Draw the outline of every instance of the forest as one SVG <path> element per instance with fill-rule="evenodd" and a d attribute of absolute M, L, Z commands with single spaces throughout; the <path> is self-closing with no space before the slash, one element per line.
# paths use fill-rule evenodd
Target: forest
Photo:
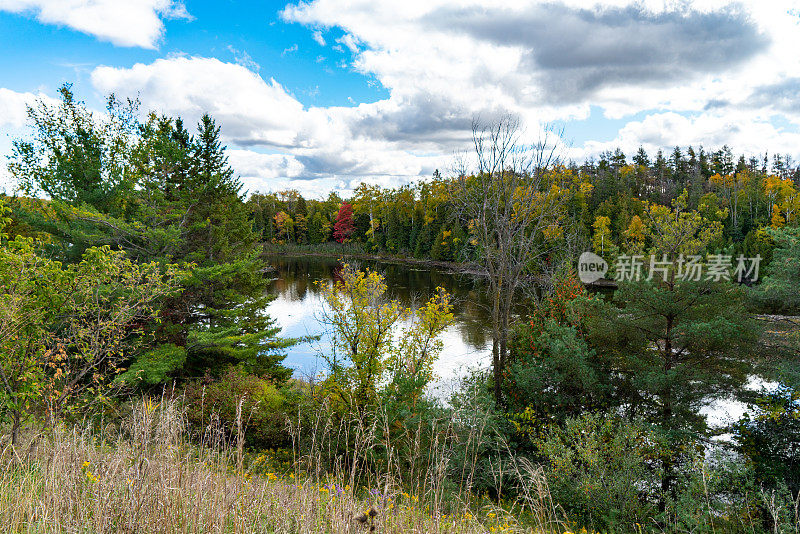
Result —
<path fill-rule="evenodd" d="M 641 148 L 631 159 L 619 150 L 601 155 L 598 161 L 589 161 L 579 165 L 572 161 L 565 162 L 556 169 L 558 183 L 573 193 L 564 210 L 565 222 L 573 232 L 592 243 L 607 243 L 609 250 L 598 251 L 610 258 L 618 251 L 630 249 L 636 239 L 644 244 L 646 231 L 642 218 L 647 203 L 669 206 L 685 191 L 687 209 L 696 211 L 708 220 L 721 223 L 723 233 L 708 249 L 750 254 L 761 252 L 769 255 L 771 239 L 765 233 L 766 227 L 794 226 L 798 204 L 797 185 L 800 171 L 789 156 L 763 154 L 762 158 L 737 156 L 726 146 L 713 151 L 707 151 L 700 147 L 675 148 L 667 158 L 661 151 L 651 157 Z M 333 242 L 359 243 L 365 251 L 445 261 L 466 262 L 478 258 L 476 248 L 469 243 L 469 224 L 459 217 L 453 178 L 446 178 L 437 170 L 429 180 L 393 190 L 361 183 L 348 199 L 333 192 L 324 200 L 305 199 L 295 190 L 251 194 L 247 201 L 255 229 L 265 244 L 312 246 Z"/>
<path fill-rule="evenodd" d="M 324 199 L 305 198 L 296 191 L 248 192 L 228 159 L 220 125 L 207 113 L 196 125 L 156 113 L 142 114 L 136 101 L 108 97 L 105 114 L 94 113 L 64 84 L 57 105 L 41 100 L 27 110 L 30 136 L 15 140 L 7 168 L 18 188 L 0 199 L 0 409 L 4 445 L 0 460 L 0 524 L 6 532 L 576 532 L 800 533 L 800 373 L 797 330 L 800 313 L 800 167 L 789 157 L 767 152 L 757 157 L 738 155 L 733 148 L 676 147 L 668 153 L 603 153 L 597 161 L 571 162 L 559 153 L 557 131 L 526 144 L 513 117 L 473 125 L 473 149 L 427 179 L 392 189 L 360 183 L 350 195 L 332 192 Z M 445 400 L 429 393 L 456 302 L 440 287 L 412 309 L 391 298 L 381 272 L 358 266 L 364 254 L 435 262 L 478 274 L 486 294 L 492 346 L 488 367 L 469 372 Z M 268 253 L 328 255 L 342 261 L 333 283 L 317 282 L 327 307 L 319 319 L 334 340 L 319 376 L 299 377 L 284 362 L 287 349 L 306 340 L 286 337 L 265 310 L 270 301 Z M 589 250 L 610 266 L 603 289 L 581 283 L 577 258 Z M 745 415 L 721 428 L 709 424 L 706 409 L 715 401 L 736 399 L 747 407 Z M 623 276 L 629 258 L 641 257 L 651 276 Z M 737 271 L 737 258 L 758 259 L 758 270 Z M 687 258 L 713 275 L 686 276 Z"/>

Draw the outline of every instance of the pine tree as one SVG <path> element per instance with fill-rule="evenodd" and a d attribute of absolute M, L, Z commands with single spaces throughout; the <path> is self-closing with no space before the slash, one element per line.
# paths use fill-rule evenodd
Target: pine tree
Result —
<path fill-rule="evenodd" d="M 688 448 L 693 440 L 709 436 L 705 419 L 700 410 L 712 401 L 742 388 L 747 378 L 748 359 L 757 337 L 757 326 L 748 313 L 744 289 L 727 281 L 685 280 L 680 277 L 680 258 L 697 254 L 721 234 L 721 225 L 702 218 L 698 213 L 685 210 L 688 193 L 684 192 L 674 203 L 674 210 L 662 206 L 652 207 L 646 213 L 653 245 L 651 252 L 660 261 L 665 254 L 669 261 L 666 273 L 657 273 L 651 278 L 621 282 L 612 302 L 601 305 L 586 315 L 591 345 L 605 360 L 614 362 L 618 400 L 631 416 L 642 417 L 657 428 L 669 446 L 668 451 L 662 458 L 662 491 L 666 499 L 673 490 L 680 462 L 687 457 Z"/>
<path fill-rule="evenodd" d="M 292 341 L 278 339 L 279 328 L 263 311 L 272 298 L 266 294 L 265 265 L 259 256 L 258 240 L 248 220 L 248 211 L 240 194 L 242 186 L 228 162 L 220 138 L 220 129 L 209 115 L 204 115 L 198 126 L 198 135 L 190 152 L 191 170 L 190 179 L 191 189 L 185 191 L 183 202 L 188 208 L 185 218 L 188 229 L 177 257 L 195 264 L 192 283 L 188 284 L 177 306 L 175 314 L 181 321 L 187 355 L 184 374 L 195 375 L 206 371 L 219 372 L 227 365 L 243 364 L 252 372 L 284 380 L 291 372 L 280 364 L 284 356 L 282 352 Z"/>

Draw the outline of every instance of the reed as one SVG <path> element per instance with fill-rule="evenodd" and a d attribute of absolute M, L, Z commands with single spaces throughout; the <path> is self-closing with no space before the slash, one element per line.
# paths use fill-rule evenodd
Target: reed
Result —
<path fill-rule="evenodd" d="M 369 487 L 360 486 L 355 473 L 370 448 L 376 446 L 374 428 L 356 429 L 359 451 L 333 472 L 319 467 L 326 440 L 318 440 L 286 473 L 264 472 L 257 461 L 244 460 L 241 423 L 230 433 L 211 424 L 197 440 L 187 441 L 187 426 L 178 401 L 142 399 L 120 423 L 97 428 L 90 425 L 63 426 L 27 436 L 25 446 L 5 447 L 0 458 L 0 531 L 14 533 L 350 533 L 372 531 L 394 533 L 476 533 L 544 530 L 521 526 L 504 511 L 486 506 L 477 509 L 468 500 L 445 494 L 442 483 L 446 457 L 446 444 L 440 444 L 442 453 L 427 471 L 416 473 L 419 493 L 410 493 L 391 470 L 374 478 Z M 325 420 L 319 419 L 317 431 L 325 430 Z M 541 519 L 539 526 L 551 520 L 549 516 Z"/>

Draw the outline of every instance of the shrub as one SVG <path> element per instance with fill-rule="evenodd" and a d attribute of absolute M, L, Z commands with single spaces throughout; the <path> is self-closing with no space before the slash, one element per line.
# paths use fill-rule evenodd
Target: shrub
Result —
<path fill-rule="evenodd" d="M 546 460 L 545 474 L 554 500 L 562 506 L 569 517 L 588 527 L 601 531 L 635 531 L 635 523 L 644 524 L 656 513 L 654 497 L 660 486 L 660 474 L 654 466 L 658 445 L 653 434 L 637 425 L 624 422 L 610 416 L 584 415 L 566 420 L 562 426 L 553 428 L 537 443 L 539 451 Z"/>
<path fill-rule="evenodd" d="M 241 401 L 241 414 L 245 442 L 248 447 L 261 449 L 285 447 L 290 444 L 290 437 L 286 429 L 287 417 L 293 410 L 297 395 L 292 382 L 285 386 L 278 388 L 269 380 L 247 373 L 239 367 L 229 367 L 219 379 L 206 378 L 188 383 L 185 390 L 186 416 L 191 428 L 200 433 L 215 420 L 231 435 L 235 435 L 238 405 Z"/>

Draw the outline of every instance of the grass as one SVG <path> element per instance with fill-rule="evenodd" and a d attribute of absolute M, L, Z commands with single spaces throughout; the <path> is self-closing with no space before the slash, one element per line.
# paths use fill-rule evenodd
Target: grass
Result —
<path fill-rule="evenodd" d="M 321 476 L 303 476 L 296 461 L 284 474 L 265 470 L 263 455 L 248 459 L 237 440 L 226 440 L 222 432 L 208 428 L 199 445 L 188 444 L 183 416 L 176 402 L 156 403 L 149 400 L 137 404 L 124 422 L 99 429 L 87 426 L 61 427 L 29 437 L 25 446 L 6 446 L 0 459 L 0 531 L 10 533 L 347 533 L 375 531 L 390 533 L 473 533 L 535 531 L 520 525 L 508 512 L 489 504 L 479 509 L 453 498 L 410 495 L 388 477 L 376 479 L 372 488 L 352 488 L 348 483 Z M 540 527 L 551 520 L 544 516 L 539 523 Z"/>

